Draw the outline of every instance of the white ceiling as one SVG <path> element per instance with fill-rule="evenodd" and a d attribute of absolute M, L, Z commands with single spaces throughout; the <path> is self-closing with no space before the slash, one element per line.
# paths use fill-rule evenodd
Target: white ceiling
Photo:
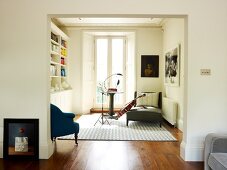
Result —
<path fill-rule="evenodd" d="M 161 26 L 161 24 L 163 20 L 162 18 L 103 18 L 94 18 L 88 17 L 90 18 L 55 18 L 56 21 L 62 26 Z"/>

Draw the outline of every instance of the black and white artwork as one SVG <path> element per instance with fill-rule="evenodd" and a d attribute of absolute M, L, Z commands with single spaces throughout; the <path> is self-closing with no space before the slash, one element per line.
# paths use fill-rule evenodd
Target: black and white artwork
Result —
<path fill-rule="evenodd" d="M 179 86 L 180 78 L 180 45 L 178 45 L 178 46 L 171 50 L 165 53 L 165 82 L 168 86 L 169 85 Z"/>

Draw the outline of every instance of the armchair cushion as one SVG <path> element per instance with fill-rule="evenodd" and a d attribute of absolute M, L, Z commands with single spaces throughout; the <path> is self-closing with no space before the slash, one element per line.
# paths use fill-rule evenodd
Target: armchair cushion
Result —
<path fill-rule="evenodd" d="M 227 153 L 211 153 L 208 160 L 208 164 L 212 169 L 217 170 L 226 170 L 227 168 Z"/>

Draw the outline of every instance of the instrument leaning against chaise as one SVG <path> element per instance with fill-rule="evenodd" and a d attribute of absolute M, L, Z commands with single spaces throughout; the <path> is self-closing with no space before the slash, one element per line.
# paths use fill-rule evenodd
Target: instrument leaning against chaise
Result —
<path fill-rule="evenodd" d="M 139 96 L 134 99 L 128 103 L 118 112 L 117 111 L 117 116 L 118 118 L 122 116 L 122 115 L 130 110 L 135 104 L 137 99 L 143 97 L 147 96 L 145 95 L 147 94 L 143 94 Z"/>

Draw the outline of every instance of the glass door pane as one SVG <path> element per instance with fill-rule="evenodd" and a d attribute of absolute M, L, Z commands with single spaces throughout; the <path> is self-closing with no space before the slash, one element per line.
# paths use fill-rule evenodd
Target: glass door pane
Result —
<path fill-rule="evenodd" d="M 96 77 L 97 85 L 102 85 L 103 82 L 107 76 L 108 62 L 108 39 L 102 38 L 96 40 Z M 97 86 L 96 91 L 96 104 L 102 104 L 102 96 L 100 92 L 100 88 L 101 87 Z M 106 98 L 104 95 L 104 99 L 103 103 L 106 103 Z"/>
<path fill-rule="evenodd" d="M 111 63 L 112 67 L 112 71 L 111 69 L 112 74 L 119 73 L 123 75 L 124 75 L 124 69 L 123 71 L 124 65 L 124 39 L 122 38 L 115 38 L 113 39 L 112 40 L 112 50 L 111 48 L 112 54 L 112 59 Z M 119 92 L 123 92 L 124 90 L 124 81 L 123 76 L 114 76 L 112 80 L 112 85 L 113 87 L 117 87 L 117 89 Z M 113 97 L 115 97 L 114 101 L 117 106 L 118 104 L 118 106 L 123 104 L 123 94 L 117 94 Z M 119 81 L 119 85 L 117 85 L 118 83 Z"/>

